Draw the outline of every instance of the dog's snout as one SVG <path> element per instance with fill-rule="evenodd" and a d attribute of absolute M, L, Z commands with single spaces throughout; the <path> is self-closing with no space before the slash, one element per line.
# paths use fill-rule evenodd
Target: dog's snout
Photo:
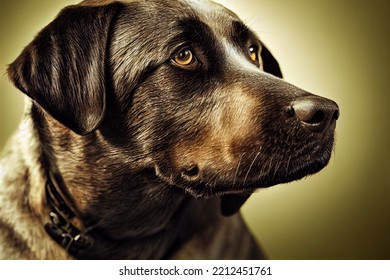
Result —
<path fill-rule="evenodd" d="M 330 129 L 334 129 L 336 121 L 339 117 L 339 107 L 334 101 L 320 97 L 314 96 L 312 97 L 308 97 L 304 99 L 293 102 L 290 107 L 290 112 L 300 121 L 303 126 L 313 132 L 318 133 L 324 133 Z"/>

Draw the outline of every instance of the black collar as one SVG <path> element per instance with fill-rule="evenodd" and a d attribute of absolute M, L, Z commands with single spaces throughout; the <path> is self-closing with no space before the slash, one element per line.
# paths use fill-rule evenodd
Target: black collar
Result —
<path fill-rule="evenodd" d="M 51 210 L 49 214 L 50 218 L 50 222 L 45 225 L 45 230 L 56 242 L 73 256 L 78 258 L 93 246 L 94 242 L 90 232 L 92 227 L 81 229 L 72 223 L 71 220 L 77 218 L 81 221 L 81 218 L 69 194 L 64 187 L 60 184 L 61 180 L 49 171 L 47 177 L 46 187 L 45 188 L 47 201 Z"/>

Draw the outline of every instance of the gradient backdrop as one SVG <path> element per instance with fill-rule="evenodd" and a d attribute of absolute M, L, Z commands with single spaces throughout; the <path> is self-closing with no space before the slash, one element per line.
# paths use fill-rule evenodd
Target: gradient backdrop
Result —
<path fill-rule="evenodd" d="M 301 0 L 256 1 L 252 0 L 228 1 L 219 0 L 233 10 L 257 32 L 279 61 L 287 81 L 314 93 L 336 100 L 341 108 L 341 116 L 337 126 L 337 146 L 329 165 L 321 172 L 304 180 L 263 190 L 253 195 L 243 208 L 244 215 L 249 225 L 272 259 L 390 259 L 390 145 L 389 34 L 390 1 L 385 0 L 355 1 L 323 0 L 319 1 Z M 9 82 L 5 74 L 6 68 L 40 29 L 50 22 L 62 7 L 79 1 L 20 0 L 16 1 L 7 0 L 1 2 L 0 17 L 0 147 L 2 147 L 19 122 L 23 107 L 23 96 Z"/>

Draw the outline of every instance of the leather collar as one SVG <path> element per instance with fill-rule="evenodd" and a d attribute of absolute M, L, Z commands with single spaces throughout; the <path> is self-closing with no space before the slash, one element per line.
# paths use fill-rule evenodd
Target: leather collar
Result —
<path fill-rule="evenodd" d="M 86 228 L 76 226 L 73 221 L 77 219 L 81 220 L 80 215 L 70 195 L 60 182 L 62 182 L 58 176 L 57 177 L 49 171 L 47 176 L 47 180 L 45 188 L 47 202 L 50 208 L 50 214 L 49 212 L 50 221 L 45 225 L 45 229 L 49 236 L 73 256 L 77 258 L 82 258 L 86 250 L 90 250 L 94 244 L 94 240 L 91 234 L 92 227 Z"/>

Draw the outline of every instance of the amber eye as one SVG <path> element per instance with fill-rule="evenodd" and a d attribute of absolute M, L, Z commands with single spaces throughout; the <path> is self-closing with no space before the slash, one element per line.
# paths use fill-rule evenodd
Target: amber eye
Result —
<path fill-rule="evenodd" d="M 257 62 L 258 60 L 258 47 L 254 45 L 253 45 L 249 47 L 248 51 L 250 59 L 254 62 Z"/>
<path fill-rule="evenodd" d="M 182 49 L 174 58 L 174 62 L 180 66 L 184 66 L 189 65 L 194 62 L 194 56 L 190 49 Z"/>

